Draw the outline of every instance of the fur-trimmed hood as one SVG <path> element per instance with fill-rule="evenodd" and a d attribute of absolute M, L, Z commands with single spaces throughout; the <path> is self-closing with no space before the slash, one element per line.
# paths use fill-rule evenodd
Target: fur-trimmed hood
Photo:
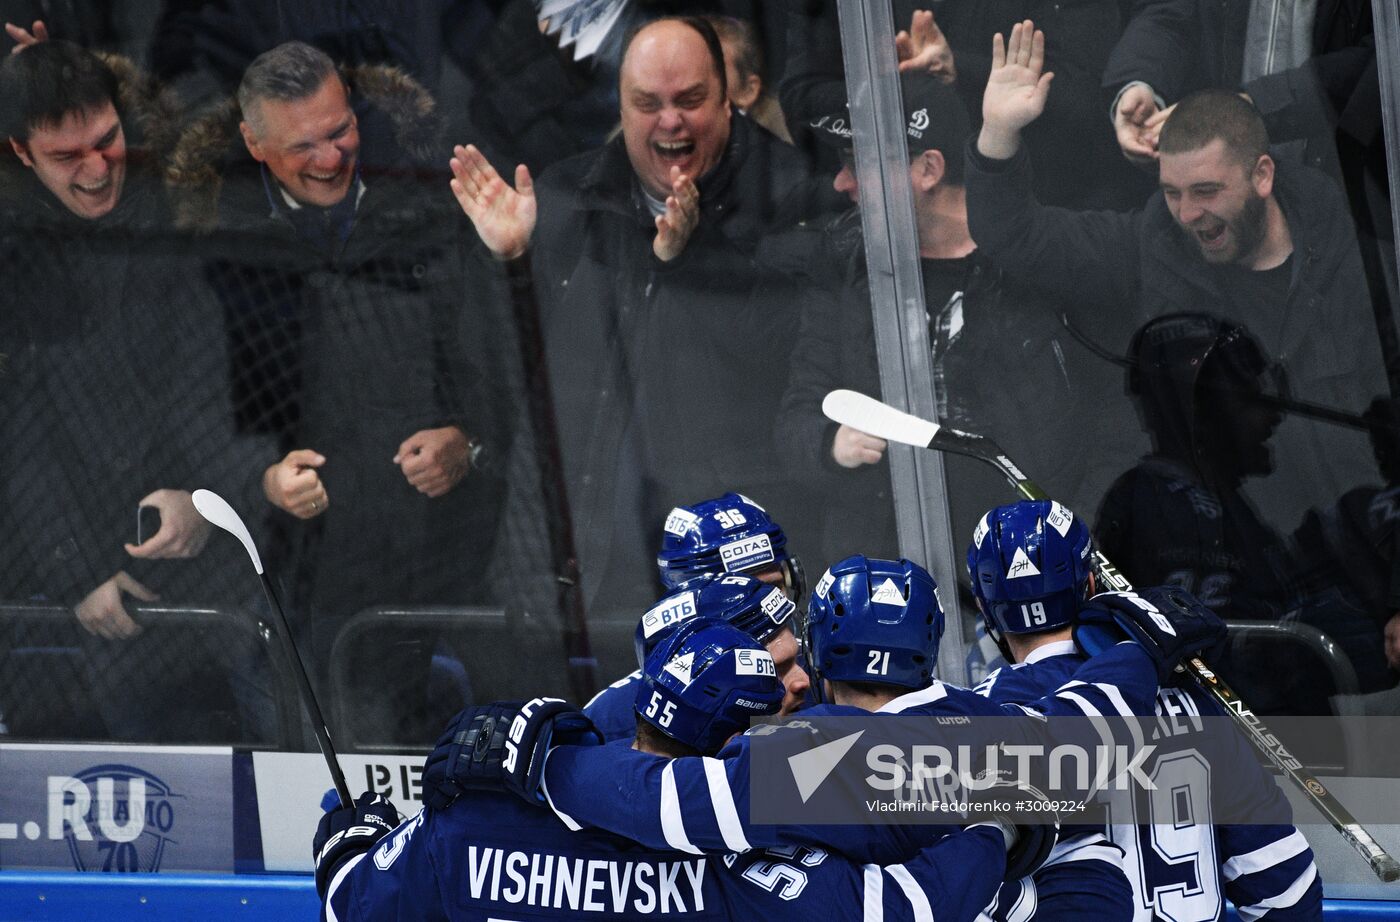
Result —
<path fill-rule="evenodd" d="M 117 76 L 119 105 L 123 115 L 123 125 L 131 145 L 133 138 L 136 145 L 148 152 L 163 166 L 173 154 L 180 134 L 182 110 L 175 92 L 159 83 L 154 77 L 142 70 L 130 59 L 120 55 L 98 52 L 97 56 Z"/>
<path fill-rule="evenodd" d="M 417 80 L 398 68 L 385 65 L 365 65 L 340 70 L 351 91 L 351 102 L 360 120 L 360 163 L 376 169 L 412 168 L 440 158 L 441 123 L 434 98 Z M 241 111 L 234 97 L 210 105 L 182 131 L 166 170 L 166 182 L 178 227 L 206 232 L 218 223 L 219 205 L 229 171 L 253 164 L 240 134 Z"/>

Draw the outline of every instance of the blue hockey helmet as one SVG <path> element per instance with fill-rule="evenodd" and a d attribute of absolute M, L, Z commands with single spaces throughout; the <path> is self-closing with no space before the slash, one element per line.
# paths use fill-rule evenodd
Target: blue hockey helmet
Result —
<path fill-rule="evenodd" d="M 757 641 L 733 625 L 716 618 L 698 617 L 686 621 L 665 637 L 646 659 L 635 703 L 636 711 L 642 718 L 672 738 L 707 755 L 718 751 L 729 737 L 748 728 L 751 718 L 777 714 L 785 693 L 771 655 Z"/>
<path fill-rule="evenodd" d="M 966 558 L 974 595 L 991 632 L 998 637 L 1003 633 L 1036 633 L 1068 626 L 1088 593 L 1088 578 L 1092 568 L 1092 541 L 1087 526 L 1063 505 L 1049 500 L 1025 500 L 991 509 L 977 525 Z"/>
<path fill-rule="evenodd" d="M 717 618 L 733 625 L 761 644 L 765 644 L 790 623 L 797 606 L 778 588 L 744 575 L 729 575 L 703 575 L 682 583 L 643 615 L 637 626 L 634 641 L 639 667 L 643 667 L 649 654 L 666 635 L 679 624 L 695 617 Z"/>
<path fill-rule="evenodd" d="M 749 572 L 775 568 L 782 574 L 784 588 L 795 602 L 799 601 L 805 589 L 805 580 L 800 561 L 787 553 L 785 533 L 764 508 L 742 494 L 730 492 L 720 497 L 691 505 L 672 508 L 664 524 L 662 545 L 657 557 L 661 580 L 670 589 L 699 574 Z"/>
<path fill-rule="evenodd" d="M 907 560 L 890 561 L 855 555 L 834 564 L 814 587 L 802 633 L 802 642 L 815 694 L 821 699 L 821 680 L 864 681 L 920 689 L 931 684 L 945 619 L 933 577 L 922 567 Z"/>

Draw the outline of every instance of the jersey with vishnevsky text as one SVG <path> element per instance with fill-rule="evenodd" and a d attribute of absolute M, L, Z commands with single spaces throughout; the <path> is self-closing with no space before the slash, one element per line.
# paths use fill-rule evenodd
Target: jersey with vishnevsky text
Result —
<path fill-rule="evenodd" d="M 471 791 L 442 812 L 428 809 L 397 827 L 371 850 L 347 862 L 332 879 L 323 913 L 324 920 L 451 920 L 455 922 L 541 922 L 564 919 L 627 922 L 780 919 L 862 919 L 868 922 L 970 922 L 998 887 L 1005 866 L 1003 834 L 989 826 L 972 827 L 894 866 L 860 865 L 819 848 L 804 846 L 713 856 L 651 850 L 601 831 L 570 831 L 546 809 L 530 806 L 510 795 Z"/>

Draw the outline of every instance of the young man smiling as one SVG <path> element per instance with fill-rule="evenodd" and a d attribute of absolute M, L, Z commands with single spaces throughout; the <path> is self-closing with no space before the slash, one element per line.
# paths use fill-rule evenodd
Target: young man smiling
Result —
<path fill-rule="evenodd" d="M 1281 169 L 1269 153 L 1269 139 L 1259 112 L 1233 92 L 1208 90 L 1183 99 L 1161 131 L 1160 191 L 1141 210 L 1125 214 L 1070 212 L 1042 207 L 1026 194 L 1029 167 L 1021 137 L 1024 129 L 1038 118 L 1052 89 L 1051 74 L 1043 73 L 1045 37 L 1028 22 L 1014 27 L 1007 49 L 998 56 L 985 93 L 983 128 L 972 147 L 967 184 L 969 223 L 980 248 L 1007 269 L 1077 298 L 1088 298 L 1118 312 L 1137 304 L 1139 319 L 1183 309 L 1209 310 L 1242 321 L 1262 337 L 1267 352 L 1286 363 L 1295 358 L 1302 381 L 1327 376 L 1298 353 L 1326 346 L 1333 357 L 1349 356 L 1359 377 L 1380 368 L 1373 329 L 1367 337 L 1370 311 L 1354 237 L 1342 197 L 1323 175 L 1304 168 Z M 1356 350 L 1344 350 L 1332 337 L 1354 337 Z"/>
<path fill-rule="evenodd" d="M 34 581 L 29 594 L 74 602 L 79 622 L 93 635 L 112 640 L 129 639 L 141 631 L 125 607 L 130 598 L 152 601 L 162 568 L 143 561 L 194 558 L 202 552 L 210 529 L 194 508 L 188 489 L 175 489 L 171 472 L 148 462 L 159 453 L 140 446 L 171 440 L 171 421 L 159 419 L 159 402 L 144 410 L 123 401 L 178 382 L 185 389 L 205 365 L 207 332 L 181 326 L 163 302 L 193 304 L 190 293 L 174 294 L 183 277 L 150 238 L 165 227 L 165 207 L 154 170 L 130 171 L 125 121 L 148 125 L 155 101 L 128 90 L 105 61 L 69 42 L 42 42 L 6 60 L 0 70 L 0 127 L 21 167 L 0 181 L 0 205 L 12 308 L 0 334 L 0 355 L 10 354 L 8 394 L 17 399 L 27 385 L 39 388 L 11 415 L 10 444 L 28 446 L 29 455 L 0 470 L 15 487 L 65 495 L 60 507 L 43 526 L 24 530 L 41 560 L 24 579 Z M 82 434 L 89 444 L 121 446 L 109 470 L 101 471 L 60 443 L 63 421 L 88 419 L 88 401 L 100 395 L 108 402 L 105 420 L 118 428 L 104 436 L 96 425 Z M 139 545 L 131 544 L 132 508 L 138 504 L 159 508 L 162 528 Z M 15 497 L 11 506 L 21 518 L 41 503 L 32 495 Z M 198 404 L 217 414 L 218 397 L 205 386 L 189 392 L 207 399 Z M 197 443 L 182 437 L 166 455 L 185 458 Z M 168 268 L 155 273 L 160 285 L 146 283 L 146 270 L 158 263 Z M 172 338 L 182 336 L 191 340 L 178 348 Z M 125 355 L 137 373 L 126 375 Z M 46 391 L 62 385 L 56 398 Z M 57 487 L 72 485 L 73 496 Z"/>
<path fill-rule="evenodd" d="M 34 125 L 23 138 L 10 137 L 11 148 L 23 165 L 34 171 L 34 175 L 62 205 L 78 217 L 92 219 L 100 218 L 110 213 L 120 200 L 126 174 L 126 140 L 115 106 L 109 100 L 90 110 L 72 110 L 64 113 L 58 123 Z"/>
<path fill-rule="evenodd" d="M 41 41 L 0 63 L 0 127 L 14 156 L 0 166 L 0 261 L 6 268 L 7 303 L 0 319 L 0 514 L 0 597 L 71 607 L 79 625 L 92 701 L 76 691 L 69 707 L 97 712 L 92 733 L 122 740 L 204 740 L 214 723 L 183 703 L 210 700 L 220 679 L 199 676 L 210 661 L 191 649 L 176 661 L 168 655 L 171 634 L 158 630 L 145 634 L 133 604 L 207 605 L 228 599 L 222 548 L 207 545 L 211 527 L 193 507 L 192 489 L 207 486 L 233 497 L 246 480 L 235 473 L 245 455 L 231 437 L 222 346 L 214 304 L 170 240 L 159 171 L 173 119 L 154 86 L 119 59 L 103 59 L 67 41 Z M 160 527 L 137 534 L 138 506 L 158 511 Z M 35 634 L 17 645 L 46 646 L 48 634 Z M 40 725 L 51 725 L 55 713 L 31 710 Z"/>
<path fill-rule="evenodd" d="M 1184 310 L 1205 311 L 1246 326 L 1258 337 L 1267 355 L 1284 367 L 1295 394 L 1305 399 L 1360 410 L 1384 387 L 1382 360 L 1353 226 L 1340 190 L 1323 174 L 1302 166 L 1280 166 L 1270 154 L 1264 122 L 1254 106 L 1228 90 L 1204 90 L 1183 99 L 1163 126 L 1160 141 L 1160 190 L 1139 210 L 1127 213 L 1069 211 L 1041 206 L 1031 193 L 1030 166 L 1021 133 L 1042 114 L 1053 87 L 1044 67 L 1046 39 L 1029 21 L 1015 25 L 1006 44 L 996 36 L 993 69 L 984 95 L 982 128 L 969 153 L 967 185 L 968 226 L 980 249 L 1005 270 L 1061 296 L 1099 308 L 1094 337 L 1121 355 L 1132 330 L 1147 319 Z M 1279 472 L 1312 481 L 1274 490 L 1274 516 L 1290 522 L 1310 504 L 1328 501 L 1353 484 L 1375 478 L 1363 439 L 1292 420 L 1293 430 L 1281 430 Z"/>

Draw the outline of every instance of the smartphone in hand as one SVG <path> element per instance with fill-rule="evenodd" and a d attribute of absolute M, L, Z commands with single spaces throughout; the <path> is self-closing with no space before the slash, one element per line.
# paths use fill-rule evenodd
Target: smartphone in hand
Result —
<path fill-rule="evenodd" d="M 154 506 L 142 505 L 138 507 L 136 538 L 135 544 L 139 546 L 158 532 L 161 526 L 161 519 L 160 510 Z"/>

